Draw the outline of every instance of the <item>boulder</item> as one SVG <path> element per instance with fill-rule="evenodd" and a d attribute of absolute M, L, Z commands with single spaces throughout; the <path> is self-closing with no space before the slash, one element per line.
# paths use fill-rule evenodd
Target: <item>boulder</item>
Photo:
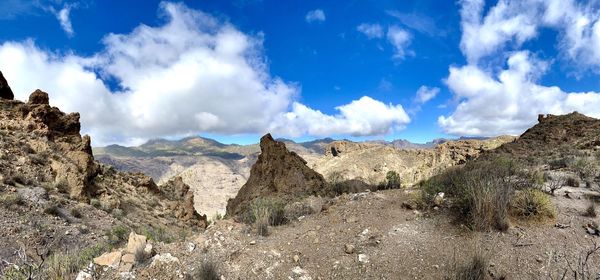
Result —
<path fill-rule="evenodd" d="M 131 232 L 129 236 L 128 241 L 126 248 L 126 252 L 131 253 L 129 254 L 134 254 L 139 251 L 143 251 L 144 250 L 146 246 L 147 240 L 146 236 L 142 235 L 139 235 L 134 232 Z"/>
<path fill-rule="evenodd" d="M 5 99 L 12 100 L 14 99 L 14 95 L 7 81 L 4 77 L 1 71 L 0 72 L 0 99 Z"/>
<path fill-rule="evenodd" d="M 275 141 L 269 133 L 261 138 L 260 143 L 261 152 L 256 163 L 252 166 L 249 178 L 245 185 L 240 189 L 236 197 L 228 201 L 226 209 L 227 215 L 236 217 L 245 212 L 252 201 L 259 197 L 270 197 L 277 198 L 286 203 L 297 200 L 297 198 L 313 195 L 317 195 L 325 193 L 328 185 L 323 176 L 308 167 L 305 160 L 295 153 L 288 150 L 283 142 Z"/>
<path fill-rule="evenodd" d="M 30 104 L 40 104 L 38 105 L 47 104 L 45 105 L 49 104 L 49 97 L 47 93 L 37 89 L 30 95 L 28 102 Z"/>
<path fill-rule="evenodd" d="M 106 253 L 98 257 L 93 259 L 93 262 L 98 265 L 103 266 L 107 266 L 115 268 L 119 265 L 121 258 L 122 255 L 120 251 L 114 251 L 116 252 Z"/>

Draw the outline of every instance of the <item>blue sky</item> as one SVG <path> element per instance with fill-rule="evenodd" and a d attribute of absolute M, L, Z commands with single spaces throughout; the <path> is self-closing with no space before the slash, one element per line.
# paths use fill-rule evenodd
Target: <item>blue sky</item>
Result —
<path fill-rule="evenodd" d="M 325 137 L 360 139 L 406 139 L 416 142 L 425 142 L 438 137 L 483 136 L 520 133 L 534 124 L 539 113 L 565 113 L 576 110 L 595 117 L 600 117 L 600 79 L 600 27 L 598 2 L 558 0 L 532 1 L 280 1 L 258 0 L 161 2 L 157 1 L 76 1 L 46 0 L 30 1 L 11 0 L 0 3 L 0 67 L 19 99 L 25 99 L 36 87 L 49 91 L 52 104 L 69 111 L 81 111 L 83 132 L 91 134 L 95 145 L 118 144 L 138 144 L 150 138 L 175 138 L 192 135 L 202 135 L 226 142 L 252 143 L 263 133 L 272 132 L 277 136 L 301 140 Z"/>

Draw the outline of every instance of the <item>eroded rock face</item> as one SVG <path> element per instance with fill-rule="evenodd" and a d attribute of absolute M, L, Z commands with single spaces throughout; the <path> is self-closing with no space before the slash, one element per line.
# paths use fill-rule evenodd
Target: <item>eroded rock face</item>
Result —
<path fill-rule="evenodd" d="M 483 140 L 453 140 L 439 144 L 432 148 L 422 149 L 398 149 L 390 146 L 368 143 L 357 143 L 346 141 L 335 141 L 326 148 L 326 156 L 312 163 L 312 167 L 327 178 L 341 177 L 337 179 L 344 181 L 347 189 L 359 191 L 364 188 L 351 179 L 356 179 L 374 185 L 384 181 L 387 172 L 394 171 L 399 174 L 403 185 L 412 185 L 437 173 L 450 166 L 461 164 L 478 157 L 484 151 L 493 149 L 504 143 L 512 141 L 516 138 L 507 135 Z"/>
<path fill-rule="evenodd" d="M 180 178 L 171 181 L 162 186 L 157 186 L 151 178 L 142 174 L 124 173 L 102 165 L 95 161 L 92 152 L 90 136 L 80 136 L 79 113 L 64 114 L 58 108 L 49 106 L 48 94 L 38 89 L 30 97 L 27 103 L 15 100 L 0 99 L 0 142 L 2 146 L 0 157 L 0 178 L 21 178 L 16 182 L 7 184 L 20 188 L 30 188 L 40 186 L 69 194 L 70 198 L 84 202 L 98 201 L 104 211 L 111 213 L 116 212 L 125 216 L 124 222 L 134 225 L 150 225 L 154 227 L 161 227 L 167 230 L 202 229 L 207 226 L 206 217 L 195 212 L 193 206 L 193 194 Z"/>
<path fill-rule="evenodd" d="M 0 99 L 5 99 L 12 100 L 14 99 L 14 95 L 11 89 L 3 75 L 1 71 L 0 72 Z"/>
<path fill-rule="evenodd" d="M 316 195 L 325 193 L 327 188 L 327 184 L 323 176 L 308 167 L 305 160 L 293 152 L 288 151 L 284 143 L 275 141 L 269 133 L 261 138 L 260 145 L 261 149 L 261 153 L 257 161 L 253 166 L 250 172 L 250 177 L 246 183 L 240 190 L 235 198 L 228 201 L 227 208 L 227 215 L 236 216 L 244 212 L 253 199 L 260 197 L 276 197 L 288 202 L 293 200 L 300 196 Z"/>

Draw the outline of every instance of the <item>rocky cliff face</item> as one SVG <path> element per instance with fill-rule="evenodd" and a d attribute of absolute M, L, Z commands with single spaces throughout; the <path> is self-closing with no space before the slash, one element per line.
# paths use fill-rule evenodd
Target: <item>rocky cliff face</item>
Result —
<path fill-rule="evenodd" d="M 512 141 L 516 138 L 509 136 L 502 136 L 484 140 L 462 140 L 448 141 L 437 145 L 433 148 L 427 149 L 398 149 L 390 146 L 371 143 L 357 143 L 346 141 L 334 141 L 326 150 L 326 156 L 311 163 L 310 166 L 316 171 L 322 174 L 327 178 L 333 176 L 340 176 L 344 179 L 359 179 L 371 184 L 376 184 L 384 180 L 388 171 L 397 171 L 401 176 L 403 185 L 411 185 L 431 176 L 450 166 L 464 163 L 479 156 L 483 151 L 493 149 L 504 143 Z"/>
<path fill-rule="evenodd" d="M 150 177 L 144 175 L 119 172 L 94 160 L 89 136 L 80 136 L 79 113 L 65 114 L 55 107 L 50 107 L 47 93 L 37 90 L 30 97 L 27 103 L 9 99 L 0 99 L 0 186 L 10 186 L 18 188 L 24 188 L 42 186 L 50 190 L 68 194 L 71 199 L 89 203 L 94 202 L 110 213 L 116 211 L 124 215 L 123 220 L 133 225 L 148 224 L 173 228 L 203 229 L 206 225 L 206 216 L 201 216 L 193 210 L 193 194 L 180 178 L 176 178 L 161 186 L 157 186 Z"/>
<path fill-rule="evenodd" d="M 277 197 L 285 201 L 289 201 L 293 200 L 299 196 L 320 194 L 326 192 L 327 184 L 322 175 L 312 170 L 306 165 L 306 161 L 299 156 L 294 152 L 290 152 L 282 142 L 275 141 L 269 133 L 261 138 L 260 143 L 261 152 L 256 163 L 252 166 L 249 179 L 239 191 L 236 197 L 228 201 L 227 206 L 227 215 L 232 216 L 236 216 L 244 212 L 253 199 L 260 197 Z"/>

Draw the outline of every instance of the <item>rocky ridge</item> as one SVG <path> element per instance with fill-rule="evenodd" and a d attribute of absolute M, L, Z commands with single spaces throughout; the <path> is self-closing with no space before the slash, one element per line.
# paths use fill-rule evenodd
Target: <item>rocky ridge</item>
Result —
<path fill-rule="evenodd" d="M 390 146 L 373 143 L 358 143 L 347 141 L 334 141 L 326 149 L 326 155 L 310 164 L 313 169 L 328 178 L 339 176 L 346 180 L 359 179 L 371 184 L 376 184 L 384 180 L 387 172 L 392 171 L 398 172 L 402 179 L 403 185 L 412 185 L 437 173 L 450 166 L 464 163 L 479 156 L 483 151 L 493 149 L 504 143 L 510 142 L 517 138 L 510 136 L 502 136 L 483 140 L 470 139 L 466 140 L 447 141 L 429 149 L 398 149 Z"/>

